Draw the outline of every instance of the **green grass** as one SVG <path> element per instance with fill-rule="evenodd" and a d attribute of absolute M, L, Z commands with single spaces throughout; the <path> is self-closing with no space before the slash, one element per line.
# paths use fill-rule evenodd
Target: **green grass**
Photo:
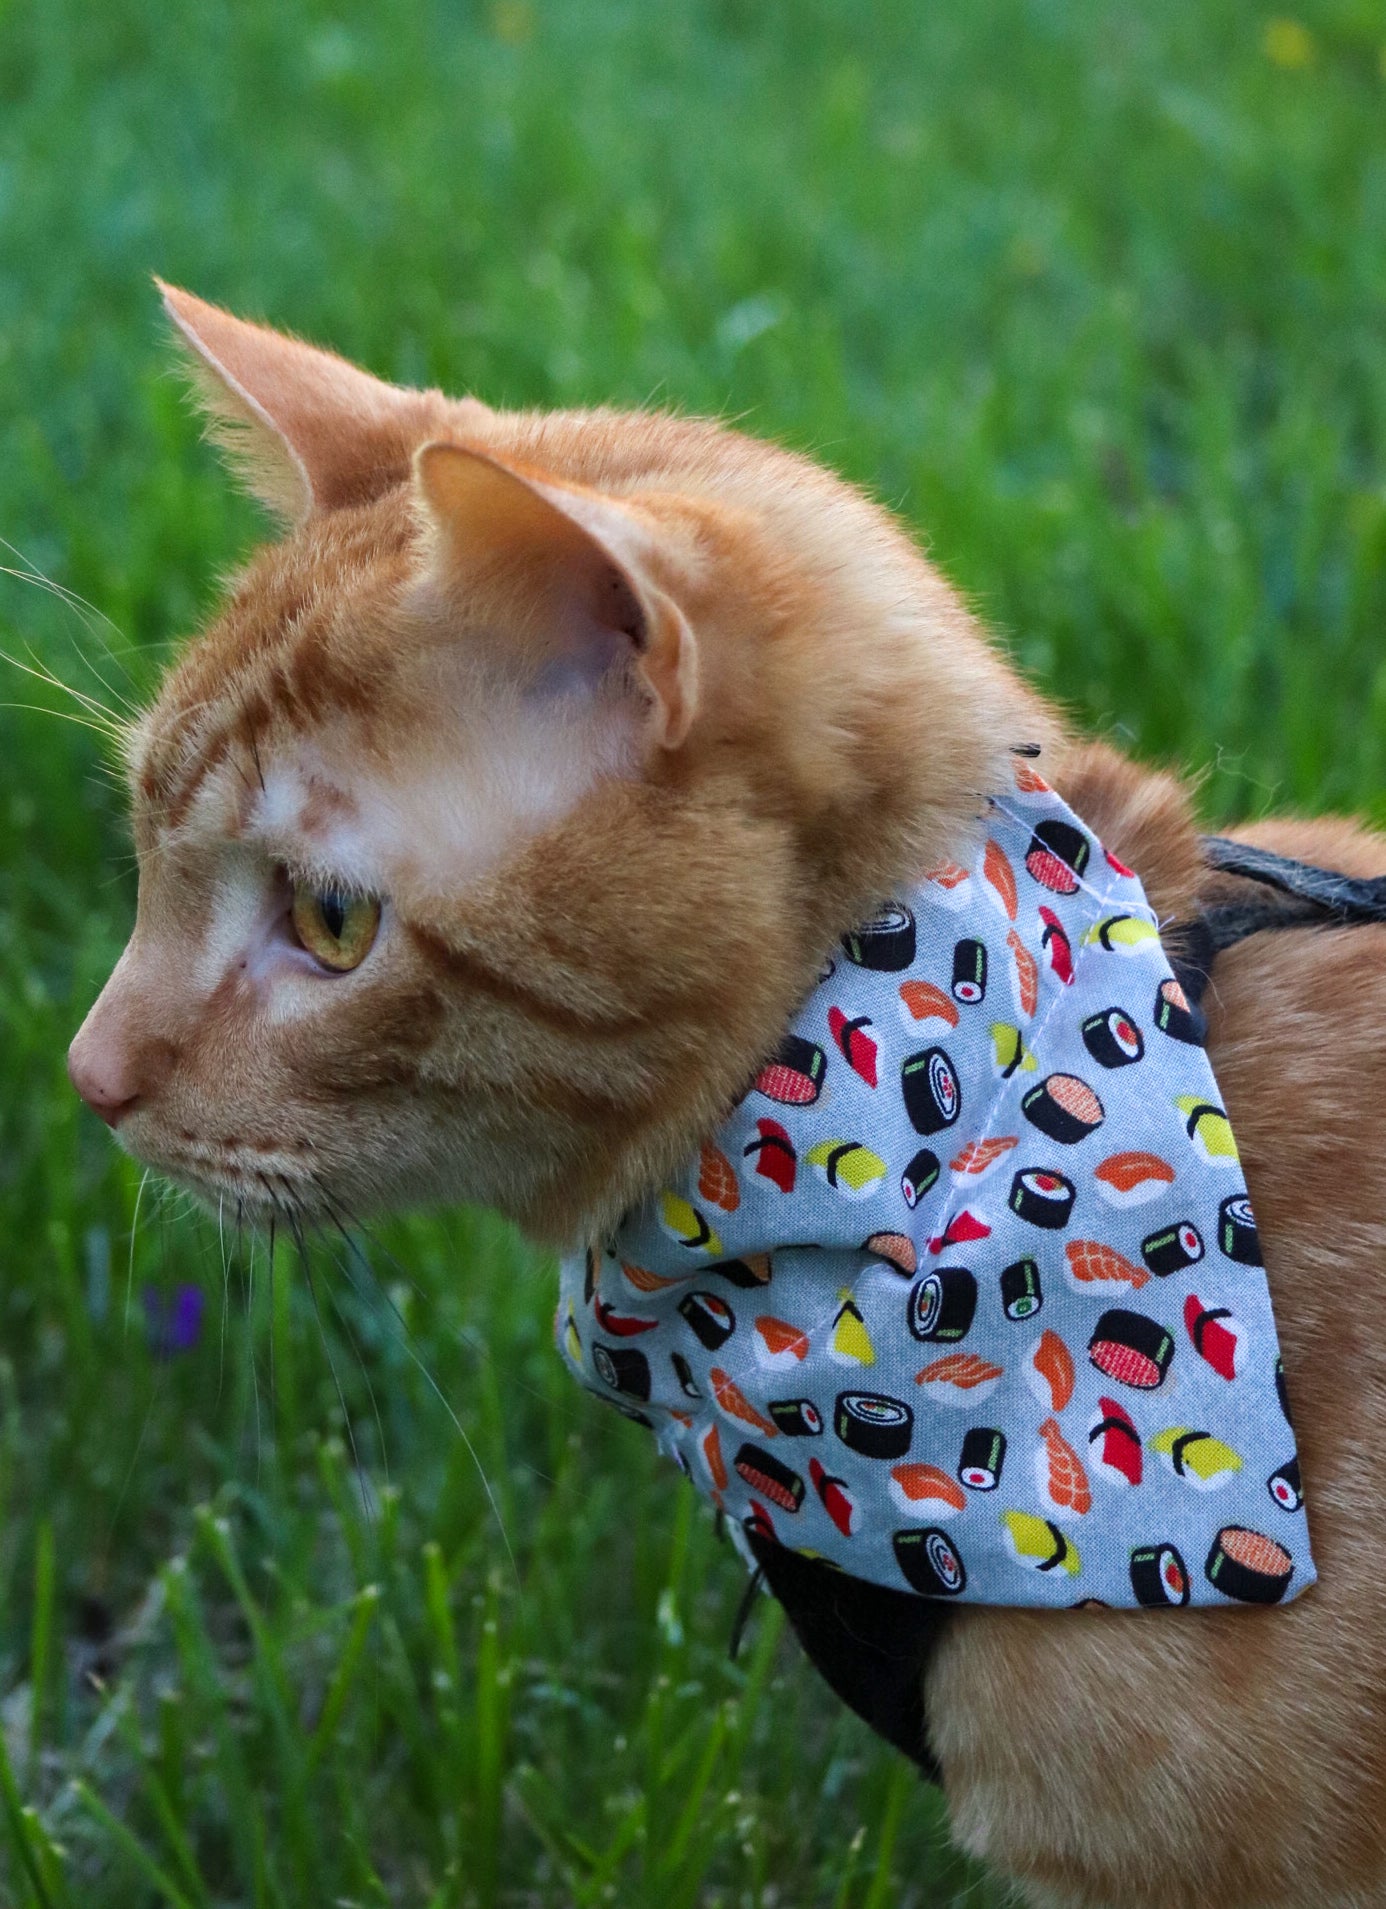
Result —
<path fill-rule="evenodd" d="M 1006 0 L 970 7 L 911 0 L 558 0 L 173 3 L 0 0 L 0 535 L 118 626 L 118 663 L 74 609 L 0 576 L 0 643 L 103 695 L 92 669 L 144 686 L 258 532 L 197 439 L 156 327 L 149 270 L 332 343 L 386 375 L 527 403 L 652 399 L 721 412 L 822 455 L 902 509 L 1046 688 L 1141 752 L 1202 770 L 1209 816 L 1356 804 L 1386 822 L 1386 338 L 1386 32 L 1376 0 L 1315 0 L 1289 27 L 1241 0 Z M 372 1250 L 384 1293 L 322 1257 L 323 1332 L 297 1266 L 242 1247 L 226 1281 L 216 1231 L 145 1192 L 65 1086 L 61 1055 L 127 929 L 134 897 L 119 801 L 86 728 L 0 710 L 0 1876 L 0 1901 L 61 1906 L 628 1904 L 864 1909 L 1003 1900 L 946 1846 L 938 1801 L 825 1698 L 766 1605 L 737 1664 L 725 1652 L 742 1573 L 642 1434 L 579 1396 L 549 1348 L 552 1271 L 484 1215 L 399 1223 Z M 148 1347 L 142 1292 L 201 1280 L 210 1309 L 196 1350 L 162 1361 Z M 59 704 L 13 669 L 6 698 Z"/>

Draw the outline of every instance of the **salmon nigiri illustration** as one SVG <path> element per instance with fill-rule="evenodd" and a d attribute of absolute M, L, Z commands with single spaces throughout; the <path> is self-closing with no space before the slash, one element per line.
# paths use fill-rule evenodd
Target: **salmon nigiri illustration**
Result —
<path fill-rule="evenodd" d="M 1151 1276 L 1144 1266 L 1138 1266 L 1111 1247 L 1097 1241 L 1081 1239 L 1069 1241 L 1064 1249 L 1070 1283 L 1080 1292 L 1096 1288 L 1126 1286 L 1136 1292 L 1149 1283 Z"/>
<path fill-rule="evenodd" d="M 785 1321 L 769 1315 L 761 1315 L 754 1320 L 754 1344 L 758 1363 L 771 1370 L 791 1369 L 807 1357 L 810 1349 L 810 1342 L 806 1333 Z"/>
<path fill-rule="evenodd" d="M 983 860 L 983 875 L 995 900 L 1008 920 L 1014 923 L 1018 910 L 1018 891 L 1014 873 L 1009 860 L 1004 851 L 994 839 L 988 839 Z"/>
<path fill-rule="evenodd" d="M 1075 1450 L 1063 1436 L 1057 1419 L 1053 1415 L 1042 1422 L 1038 1431 L 1042 1443 L 1036 1450 L 1036 1470 L 1041 1499 L 1056 1516 L 1083 1516 L 1091 1509 L 1092 1499 L 1087 1476 Z"/>
<path fill-rule="evenodd" d="M 1007 946 L 1013 958 L 1013 976 L 1017 1006 L 1022 1016 L 1027 1019 L 1032 1018 L 1038 1003 L 1039 972 L 1037 963 L 1017 931 L 1013 927 L 1007 934 Z"/>
<path fill-rule="evenodd" d="M 715 1366 L 710 1369 L 709 1378 L 717 1404 L 726 1415 L 758 1430 L 766 1437 L 778 1436 L 778 1428 L 756 1410 L 723 1368 Z"/>
<path fill-rule="evenodd" d="M 934 1396 L 951 1404 L 966 1406 L 977 1402 L 989 1395 L 1004 1374 L 1004 1368 L 988 1361 L 976 1354 L 954 1352 L 929 1362 L 916 1374 L 915 1383 L 933 1388 Z"/>
<path fill-rule="evenodd" d="M 1062 1412 L 1072 1399 L 1076 1382 L 1076 1371 L 1074 1361 L 1064 1340 L 1052 1329 L 1045 1329 L 1026 1360 L 1025 1375 L 1032 1392 L 1054 1413 Z"/>
<path fill-rule="evenodd" d="M 963 1510 L 967 1503 L 966 1492 L 943 1468 L 929 1464 L 900 1464 L 891 1469 L 891 1495 L 898 1509 L 908 1517 L 923 1519 L 938 1515 L 951 1516 Z"/>
<path fill-rule="evenodd" d="M 975 1183 L 985 1177 L 1018 1142 L 1015 1136 L 996 1136 L 991 1138 L 969 1142 L 949 1164 L 955 1184 Z"/>
<path fill-rule="evenodd" d="M 960 1016 L 957 1008 L 947 992 L 931 983 L 913 979 L 900 984 L 901 1017 L 907 1027 L 912 1028 L 931 1019 L 941 1020 L 951 1029 L 959 1024 Z"/>

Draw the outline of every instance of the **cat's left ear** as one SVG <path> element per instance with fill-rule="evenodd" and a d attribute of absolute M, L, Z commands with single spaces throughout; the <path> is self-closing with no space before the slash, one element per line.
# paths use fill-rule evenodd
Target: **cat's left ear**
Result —
<path fill-rule="evenodd" d="M 557 483 L 452 442 L 426 444 L 414 459 L 418 497 L 433 542 L 430 564 L 435 583 L 446 593 L 464 591 L 474 618 L 479 614 L 493 633 L 552 680 L 582 680 L 594 686 L 620 679 L 635 681 L 650 707 L 653 738 L 664 749 L 678 748 L 691 728 L 699 702 L 697 650 L 692 631 L 677 603 L 656 580 L 659 547 L 653 525 L 637 509 L 591 489 Z"/>
<path fill-rule="evenodd" d="M 273 329 L 247 321 L 156 279 L 166 310 L 186 350 L 196 391 L 216 436 L 249 490 L 274 513 L 296 524 L 317 511 L 370 502 L 409 477 L 412 452 L 425 440 L 487 408 L 473 399 L 447 400 L 440 393 L 392 386 L 333 354 Z"/>

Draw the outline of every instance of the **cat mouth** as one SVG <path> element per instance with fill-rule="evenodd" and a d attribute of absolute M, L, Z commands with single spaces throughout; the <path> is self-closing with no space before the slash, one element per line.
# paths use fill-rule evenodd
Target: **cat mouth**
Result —
<path fill-rule="evenodd" d="M 256 1146 L 247 1158 L 247 1150 L 223 1144 L 181 1140 L 152 1147 L 130 1148 L 146 1165 L 198 1199 L 214 1215 L 231 1208 L 243 1216 L 307 1222 L 332 1217 L 332 1203 L 299 1158 L 285 1148 Z"/>

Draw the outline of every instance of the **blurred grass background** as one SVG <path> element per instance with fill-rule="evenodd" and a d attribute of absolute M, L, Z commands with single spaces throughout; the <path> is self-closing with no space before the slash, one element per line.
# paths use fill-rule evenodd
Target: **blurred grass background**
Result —
<path fill-rule="evenodd" d="M 658 402 L 721 413 L 819 454 L 902 510 L 1046 689 L 1141 753 L 1202 771 L 1207 815 L 1356 805 L 1386 823 L 1386 351 L 1386 27 L 1377 0 L 1315 0 L 1290 18 L 1232 0 L 999 0 L 973 9 L 907 0 L 494 0 L 238 0 L 237 5 L 0 0 L 0 537 L 116 627 L 29 582 L 0 575 L 0 646 L 97 694 L 138 694 L 263 527 L 221 478 L 171 375 L 148 272 L 334 345 L 387 377 L 475 390 L 493 403 Z M 297 1267 L 243 1246 L 228 1266 L 211 1228 L 138 1184 L 64 1083 L 62 1053 L 130 923 L 134 887 L 120 800 L 89 729 L 11 706 L 0 717 L 0 1900 L 47 1905 L 637 1904 L 862 1909 L 1004 1900 L 946 1845 L 939 1803 L 818 1690 L 767 1605 L 738 1664 L 725 1655 L 742 1573 L 640 1433 L 580 1398 L 549 1349 L 552 1271 L 484 1215 L 401 1223 L 368 1247 L 376 1273 L 322 1256 L 323 1331 Z M 174 1354 L 149 1323 L 189 1283 L 207 1293 L 198 1343 Z M 72 708 L 10 666 L 4 700 Z"/>

